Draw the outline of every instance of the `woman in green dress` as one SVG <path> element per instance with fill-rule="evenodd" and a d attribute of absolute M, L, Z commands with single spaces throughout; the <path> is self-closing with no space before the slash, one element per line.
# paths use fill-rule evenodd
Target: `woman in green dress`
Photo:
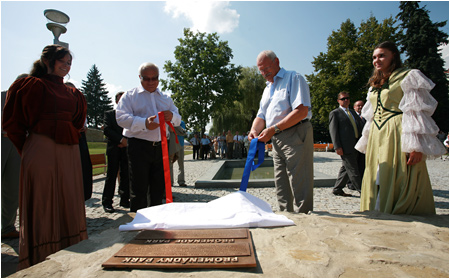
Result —
<path fill-rule="evenodd" d="M 399 51 L 393 42 L 383 42 L 374 49 L 373 56 L 374 73 L 369 80 L 370 87 L 366 104 L 363 108 L 362 115 L 367 121 L 363 131 L 363 135 L 355 147 L 360 152 L 366 153 L 366 167 L 362 182 L 361 203 L 361 211 L 374 210 L 391 214 L 435 214 L 435 207 L 431 185 L 425 161 L 427 157 L 435 157 L 445 153 L 445 149 L 436 137 L 439 129 L 431 117 L 437 105 L 437 101 L 429 93 L 435 84 L 418 70 L 411 70 L 402 68 Z"/>

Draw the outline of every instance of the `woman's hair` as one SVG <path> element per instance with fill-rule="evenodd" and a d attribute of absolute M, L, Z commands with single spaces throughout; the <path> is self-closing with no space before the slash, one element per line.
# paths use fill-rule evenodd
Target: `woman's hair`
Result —
<path fill-rule="evenodd" d="M 369 80 L 368 85 L 374 87 L 381 87 L 382 84 L 387 81 L 391 73 L 397 69 L 402 67 L 402 63 L 400 57 L 400 53 L 395 43 L 389 41 L 385 41 L 376 46 L 374 50 L 379 48 L 386 49 L 392 52 L 393 56 L 393 58 L 391 64 L 389 68 L 389 74 L 386 76 L 380 71 L 374 68 L 373 74 Z"/>
<path fill-rule="evenodd" d="M 49 45 L 44 48 L 41 55 L 40 59 L 35 61 L 30 72 L 30 76 L 37 77 L 41 77 L 48 73 L 48 69 L 44 61 L 48 61 L 48 65 L 51 71 L 53 71 L 56 60 L 64 58 L 68 53 L 72 58 L 72 55 L 68 49 L 62 46 L 54 44 L 55 45 Z"/>

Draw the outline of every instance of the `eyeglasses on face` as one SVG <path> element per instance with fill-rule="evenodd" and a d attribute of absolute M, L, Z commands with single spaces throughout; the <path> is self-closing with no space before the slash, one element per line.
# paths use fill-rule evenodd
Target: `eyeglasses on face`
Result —
<path fill-rule="evenodd" d="M 145 81 L 146 82 L 154 82 L 159 80 L 159 76 L 151 77 L 140 76 L 141 80 Z"/>
<path fill-rule="evenodd" d="M 339 100 L 343 101 L 351 99 L 348 97 L 344 97 L 339 99 Z"/>

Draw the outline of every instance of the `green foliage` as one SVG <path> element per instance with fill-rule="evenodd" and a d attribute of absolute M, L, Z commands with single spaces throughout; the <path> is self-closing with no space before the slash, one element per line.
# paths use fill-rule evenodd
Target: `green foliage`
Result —
<path fill-rule="evenodd" d="M 342 23 L 339 30 L 333 32 L 328 38 L 327 49 L 326 53 L 321 52 L 312 62 L 315 72 L 310 75 L 306 75 L 310 87 L 313 117 L 311 121 L 314 127 L 314 137 L 315 141 L 331 142 L 328 130 L 328 121 L 329 113 L 338 106 L 337 99 L 338 92 L 345 91 L 350 94 L 352 103 L 358 100 L 363 100 L 365 103 L 367 92 L 367 82 L 372 72 L 373 68 L 371 61 L 374 47 L 381 42 L 386 40 L 397 41 L 396 27 L 394 27 L 395 20 L 391 18 L 386 19 L 380 24 L 375 17 L 371 16 L 368 20 L 362 22 L 358 29 L 349 19 Z"/>
<path fill-rule="evenodd" d="M 251 67 L 244 67 L 241 71 L 241 78 L 239 81 L 239 95 L 241 98 L 235 102 L 225 110 L 223 110 L 214 117 L 213 118 L 213 126 L 209 134 L 222 134 L 222 132 L 230 130 L 234 132 L 238 131 L 242 134 L 250 130 L 254 118 L 255 118 L 259 108 L 259 103 L 265 86 L 265 81 L 256 66 Z"/>
<path fill-rule="evenodd" d="M 172 98 L 186 124 L 188 129 L 191 130 L 204 132 L 205 128 L 211 117 L 215 117 L 220 112 L 227 109 L 233 102 L 239 98 L 238 89 L 238 84 L 240 69 L 230 62 L 233 57 L 231 49 L 226 41 L 220 41 L 217 33 L 208 34 L 204 33 L 194 33 L 188 29 L 184 29 L 184 38 L 179 39 L 180 44 L 174 51 L 176 62 L 166 61 L 164 68 L 168 75 L 168 80 L 161 80 L 163 90 L 169 90 L 173 93 Z"/>
<path fill-rule="evenodd" d="M 95 64 L 94 64 L 87 74 L 87 80 L 82 80 L 82 86 L 81 91 L 84 95 L 86 99 L 87 103 L 87 122 L 89 127 L 99 128 L 103 125 L 104 113 L 105 111 L 113 109 L 113 106 L 111 100 L 108 96 L 108 92 L 106 88 L 100 73 L 98 69 Z"/>
<path fill-rule="evenodd" d="M 436 84 L 435 88 L 430 92 L 439 103 L 433 117 L 441 130 L 448 131 L 449 119 L 449 91 L 448 80 L 445 75 L 444 62 L 438 51 L 441 44 L 448 44 L 448 35 L 438 29 L 446 25 L 446 21 L 434 23 L 430 21 L 429 12 L 424 8 L 419 8 L 419 2 L 400 2 L 400 13 L 396 16 L 401 22 L 400 26 L 401 30 L 401 50 L 407 52 L 407 58 L 404 65 L 413 69 L 419 69 Z"/>

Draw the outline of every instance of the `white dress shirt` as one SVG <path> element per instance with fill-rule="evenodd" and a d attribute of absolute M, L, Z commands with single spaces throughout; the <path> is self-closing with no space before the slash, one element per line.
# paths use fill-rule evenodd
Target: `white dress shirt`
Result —
<path fill-rule="evenodd" d="M 140 86 L 126 92 L 121 98 L 116 109 L 116 119 L 119 126 L 123 127 L 123 136 L 130 138 L 137 138 L 152 141 L 161 141 L 160 129 L 148 130 L 145 125 L 146 119 L 151 116 L 156 115 L 155 122 L 160 123 L 159 121 L 158 112 L 168 110 L 173 113 L 173 117 L 171 121 L 175 127 L 181 125 L 181 117 L 178 112 L 178 109 L 169 95 L 163 93 L 158 89 L 154 92 L 149 92 Z M 169 127 L 166 123 L 166 134 L 169 139 Z"/>
<path fill-rule="evenodd" d="M 256 116 L 265 120 L 266 127 L 272 126 L 283 119 L 294 109 L 301 105 L 308 107 L 308 112 L 305 119 L 311 119 L 312 115 L 310 93 L 309 88 L 303 76 L 293 71 L 287 71 L 283 68 L 281 68 L 275 77 L 273 83 L 267 82 L 260 103 L 260 108 Z"/>

